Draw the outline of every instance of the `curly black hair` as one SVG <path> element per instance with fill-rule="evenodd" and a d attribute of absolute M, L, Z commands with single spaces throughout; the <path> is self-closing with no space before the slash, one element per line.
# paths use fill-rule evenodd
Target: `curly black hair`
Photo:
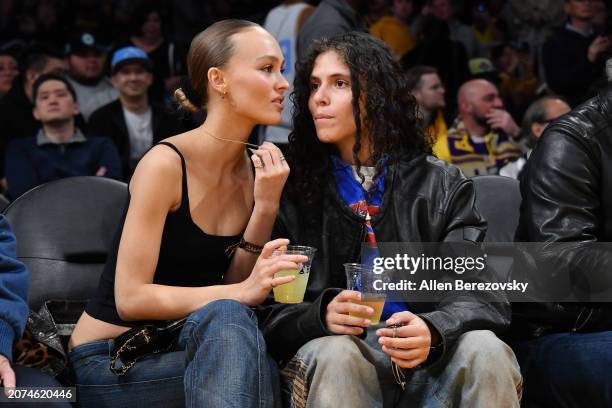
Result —
<path fill-rule="evenodd" d="M 362 137 L 368 137 L 372 151 L 369 162 L 376 165 L 375 179 L 383 174 L 384 166 L 391 165 L 401 157 L 408 157 L 431 152 L 431 145 L 419 121 L 417 102 L 411 94 L 401 67 L 390 49 L 381 41 L 367 34 L 356 32 L 350 32 L 329 38 L 324 38 L 313 42 L 304 58 L 298 61 L 294 83 L 294 91 L 291 96 L 294 105 L 293 118 L 294 129 L 289 136 L 288 156 L 291 167 L 291 174 L 286 193 L 304 207 L 311 210 L 318 208 L 321 202 L 321 188 L 332 175 L 331 154 L 337 153 L 334 145 L 319 141 L 308 105 L 311 89 L 311 75 L 317 56 L 330 51 L 335 52 L 346 64 L 350 71 L 353 113 L 357 131 L 353 151 L 353 159 L 359 174 L 361 165 L 358 154 L 361 148 Z M 361 106 L 365 109 L 363 116 Z"/>

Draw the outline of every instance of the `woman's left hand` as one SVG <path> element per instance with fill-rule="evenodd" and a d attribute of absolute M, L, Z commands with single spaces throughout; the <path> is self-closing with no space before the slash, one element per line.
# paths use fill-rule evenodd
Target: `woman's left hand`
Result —
<path fill-rule="evenodd" d="M 255 169 L 254 198 L 255 206 L 264 209 L 277 209 L 278 207 L 282 191 L 290 170 L 281 150 L 276 146 L 269 142 L 265 142 L 256 150 L 251 150 L 253 154 L 251 156 Z"/>

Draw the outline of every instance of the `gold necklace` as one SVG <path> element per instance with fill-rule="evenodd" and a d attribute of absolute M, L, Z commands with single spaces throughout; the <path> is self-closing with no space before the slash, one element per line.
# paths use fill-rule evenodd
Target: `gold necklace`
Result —
<path fill-rule="evenodd" d="M 238 143 L 257 149 L 261 146 L 258 145 L 249 143 L 230 139 L 218 137 L 209 132 L 203 128 L 202 127 L 202 131 L 203 131 L 208 135 L 218 140 L 231 142 Z"/>

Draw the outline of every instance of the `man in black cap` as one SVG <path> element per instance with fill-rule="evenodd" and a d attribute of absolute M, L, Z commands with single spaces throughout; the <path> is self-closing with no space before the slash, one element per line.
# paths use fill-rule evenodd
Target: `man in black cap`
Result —
<path fill-rule="evenodd" d="M 69 66 L 69 79 L 71 84 L 75 90 L 80 104 L 81 114 L 87 121 L 90 115 L 98 108 L 112 101 L 117 99 L 118 95 L 108 78 L 104 74 L 104 69 L 107 51 L 107 47 L 99 43 L 93 34 L 88 32 L 80 32 L 75 35 L 67 45 L 67 58 Z"/>
<path fill-rule="evenodd" d="M 111 64 L 112 75 L 111 80 L 113 85 L 119 94 L 119 99 L 109 103 L 98 109 L 91 115 L 88 130 L 91 136 L 106 136 L 112 138 L 119 152 L 124 176 L 129 179 L 142 155 L 155 143 L 165 138 L 182 132 L 188 129 L 183 129 L 175 115 L 170 113 L 165 107 L 150 103 L 148 92 L 153 80 L 152 67 L 152 61 L 144 51 L 136 47 L 128 46 L 117 50 L 113 56 Z"/>

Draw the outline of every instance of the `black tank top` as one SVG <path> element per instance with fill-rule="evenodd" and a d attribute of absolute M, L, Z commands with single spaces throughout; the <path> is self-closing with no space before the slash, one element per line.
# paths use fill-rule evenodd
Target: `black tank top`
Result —
<path fill-rule="evenodd" d="M 229 267 L 231 260 L 226 252 L 228 247 L 238 243 L 242 234 L 234 236 L 216 236 L 207 234 L 194 223 L 191 217 L 189 202 L 185 159 L 176 146 L 167 142 L 160 142 L 176 151 L 180 157 L 182 166 L 182 195 L 180 207 L 175 211 L 167 215 L 162 236 L 158 262 L 154 276 L 153 283 L 172 286 L 195 287 L 207 286 L 220 284 L 223 276 Z M 130 200 L 129 191 L 128 198 L 119 227 L 115 235 L 106 264 L 100 279 L 98 291 L 87 305 L 86 312 L 94 318 L 113 324 L 129 327 L 141 325 L 145 321 L 123 321 L 117 313 L 114 294 L 115 273 L 119 244 Z"/>

